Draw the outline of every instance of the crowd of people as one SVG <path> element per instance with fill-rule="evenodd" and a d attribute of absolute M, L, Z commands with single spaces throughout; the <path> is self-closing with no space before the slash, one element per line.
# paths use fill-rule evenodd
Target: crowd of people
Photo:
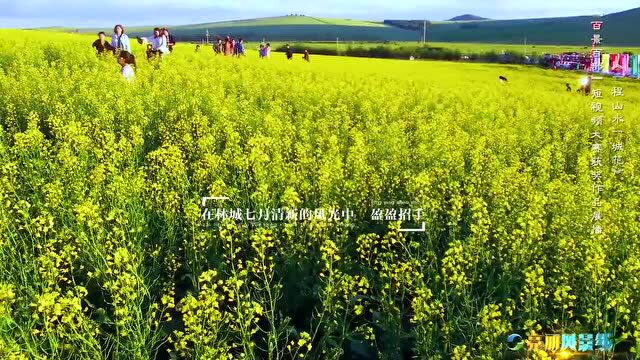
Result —
<path fill-rule="evenodd" d="M 135 76 L 136 61 L 135 57 L 132 53 L 131 42 L 122 25 L 119 24 L 114 27 L 110 42 L 106 40 L 106 35 L 103 31 L 98 33 L 98 39 L 94 41 L 92 45 L 98 55 L 102 55 L 106 53 L 111 52 L 116 58 L 121 67 L 121 73 L 124 78 L 131 81 Z M 167 28 L 162 28 L 156 27 L 153 31 L 152 35 L 148 37 L 135 37 L 139 44 L 146 44 L 146 56 L 148 60 L 156 58 L 162 58 L 173 52 L 176 42 L 174 37 Z M 237 40 L 227 35 L 224 39 L 218 38 L 212 47 L 215 54 L 240 57 L 245 55 L 245 41 L 241 38 Z M 259 47 L 259 57 L 262 59 L 270 58 L 271 48 L 271 44 L 262 42 Z M 287 59 L 291 60 L 293 57 L 293 51 L 288 43 L 285 48 Z M 304 50 L 303 59 L 306 61 L 310 61 L 308 50 Z M 196 52 L 200 50 L 200 45 L 196 45 Z"/>
<path fill-rule="evenodd" d="M 98 33 L 98 39 L 93 42 L 92 46 L 98 55 L 102 55 L 106 53 L 110 52 L 116 57 L 117 61 L 121 66 L 121 74 L 126 80 L 131 80 L 135 77 L 136 59 L 132 52 L 130 39 L 126 33 L 123 26 L 119 24 L 114 27 L 110 42 L 106 40 L 106 35 L 103 31 Z M 173 51 L 176 43 L 174 36 L 169 31 L 167 28 L 155 28 L 152 35 L 148 37 L 137 37 L 138 44 L 147 44 L 146 55 L 148 60 L 165 57 Z"/>
<path fill-rule="evenodd" d="M 270 58 L 271 48 L 270 42 L 265 44 L 261 43 L 259 47 L 259 56 L 261 59 L 264 58 Z"/>
<path fill-rule="evenodd" d="M 226 56 L 245 56 L 245 46 L 244 39 L 241 38 L 237 40 L 228 36 L 223 40 L 222 38 L 218 38 L 216 42 L 213 45 L 213 51 L 217 54 L 223 54 Z"/>
<path fill-rule="evenodd" d="M 170 34 L 168 28 L 155 28 L 151 37 L 137 37 L 137 41 L 141 44 L 147 44 L 147 48 L 146 53 L 147 59 L 151 59 L 155 57 L 163 57 L 173 52 L 176 42 L 174 36 Z"/>
<path fill-rule="evenodd" d="M 288 60 L 292 60 L 293 58 L 293 50 L 289 44 L 286 44 L 285 46 L 285 50 L 286 56 Z M 308 49 L 305 49 L 303 53 L 303 60 L 307 61 L 308 62 L 310 61 L 310 57 Z"/>
<path fill-rule="evenodd" d="M 216 55 L 235 56 L 245 56 L 245 44 L 244 39 L 241 38 L 237 41 L 228 35 L 225 39 L 219 38 L 216 40 L 212 46 L 213 50 Z M 267 59 L 271 57 L 271 52 L 272 48 L 270 43 L 261 42 L 258 49 L 259 59 Z M 289 44 L 285 44 L 286 56 L 289 60 L 293 59 L 293 50 Z M 303 55 L 303 60 L 310 61 L 309 51 L 305 48 Z M 200 52 L 200 45 L 196 44 L 196 52 Z"/>

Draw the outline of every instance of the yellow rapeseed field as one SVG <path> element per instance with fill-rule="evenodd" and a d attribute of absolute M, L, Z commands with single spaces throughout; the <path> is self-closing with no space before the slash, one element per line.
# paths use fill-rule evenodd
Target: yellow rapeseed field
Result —
<path fill-rule="evenodd" d="M 506 65 L 404 61 L 312 56 L 310 62 L 273 52 L 268 60 L 258 59 L 257 44 L 248 44 L 246 58 L 216 57 L 210 48 L 178 43 L 175 52 L 160 62 L 146 62 L 141 45 L 131 41 L 138 61 L 134 82 L 125 81 L 113 56 L 97 57 L 90 45 L 94 37 L 48 32 L 1 30 L 0 40 L 0 359 L 444 359 L 502 359 L 508 334 L 585 333 L 613 332 L 619 339 L 640 339 L 640 81 L 607 79 L 596 83 L 605 93 L 605 119 L 602 128 L 602 235 L 593 234 L 592 98 L 565 90 L 565 82 L 577 89 L 582 74 Z M 287 221 L 257 226 L 241 221 L 203 222 L 202 196 L 228 196 L 225 206 L 234 208 L 351 209 L 350 221 Z M 372 209 L 384 201 L 407 201 L 424 211 L 425 232 L 400 231 L 421 224 L 371 220 Z M 612 87 L 624 87 L 625 121 L 614 126 L 625 134 L 612 133 Z M 612 170 L 615 136 L 624 138 L 624 174 L 615 177 Z M 554 355 L 540 350 L 527 356 L 542 359 Z"/>

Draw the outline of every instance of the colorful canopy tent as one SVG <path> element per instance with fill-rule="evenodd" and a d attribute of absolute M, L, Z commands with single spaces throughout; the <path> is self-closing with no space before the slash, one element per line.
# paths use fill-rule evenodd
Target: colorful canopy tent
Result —
<path fill-rule="evenodd" d="M 622 53 L 624 54 L 604 54 L 602 62 L 602 72 L 607 73 L 618 76 L 632 76 L 632 58 L 630 54 Z M 607 62 L 607 56 L 609 57 Z"/>
<path fill-rule="evenodd" d="M 555 64 L 560 68 L 570 70 L 574 70 L 587 69 L 590 65 L 591 60 L 589 56 L 584 54 L 576 53 L 564 53 L 559 56 L 559 61 Z"/>
<path fill-rule="evenodd" d="M 556 68 L 571 70 L 588 70 L 594 73 L 602 73 L 617 76 L 632 77 L 640 79 L 640 54 L 619 53 L 609 54 L 603 53 L 599 51 L 595 51 L 590 54 L 572 53 L 565 53 L 558 55 L 545 54 L 543 63 Z"/>
<path fill-rule="evenodd" d="M 610 54 L 603 54 L 602 57 L 602 64 L 601 68 L 603 73 L 607 73 L 609 72 L 610 64 Z"/>
<path fill-rule="evenodd" d="M 622 75 L 623 68 L 621 62 L 621 58 L 623 57 L 619 54 L 610 54 L 610 67 L 609 72 L 616 75 Z"/>

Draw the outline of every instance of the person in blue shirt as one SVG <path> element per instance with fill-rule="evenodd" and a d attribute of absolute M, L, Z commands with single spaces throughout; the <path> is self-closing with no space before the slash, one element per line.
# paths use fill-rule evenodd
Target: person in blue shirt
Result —
<path fill-rule="evenodd" d="M 126 51 L 130 53 L 131 49 L 129 37 L 126 35 L 124 29 L 122 25 L 119 24 L 114 27 L 114 32 L 111 39 L 111 46 L 115 49 L 116 55 L 121 51 Z"/>
<path fill-rule="evenodd" d="M 236 41 L 235 49 L 235 53 L 238 57 L 243 56 L 245 56 L 245 52 L 244 41 L 241 37 L 237 43 Z"/>

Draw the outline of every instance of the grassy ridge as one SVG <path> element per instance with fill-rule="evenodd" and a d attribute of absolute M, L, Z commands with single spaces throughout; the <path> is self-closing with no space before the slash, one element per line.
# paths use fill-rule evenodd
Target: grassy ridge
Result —
<path fill-rule="evenodd" d="M 586 16 L 509 20 L 449 21 L 431 21 L 426 39 L 437 42 L 522 44 L 526 38 L 529 43 L 540 45 L 556 45 L 560 44 L 578 46 L 589 43 L 592 32 L 590 25 L 591 20 L 600 19 L 606 23 L 602 32 L 605 46 L 640 46 L 640 38 L 635 36 L 640 18 L 640 8 L 618 13 L 609 14 L 602 17 Z M 228 34 L 254 41 L 266 38 L 272 41 L 334 41 L 337 37 L 345 41 L 416 41 L 422 37 L 422 21 L 385 20 L 393 25 L 360 20 L 318 18 L 303 16 L 278 17 L 176 26 L 171 27 L 175 34 L 183 41 L 202 40 L 207 29 L 214 36 L 223 36 Z M 151 31 L 150 27 L 128 29 L 135 35 L 147 34 Z M 98 29 L 83 29 L 82 31 L 94 32 Z"/>
<path fill-rule="evenodd" d="M 176 26 L 171 27 L 172 32 L 180 41 L 197 41 L 203 39 L 208 29 L 211 37 L 231 35 L 237 38 L 241 37 L 250 41 L 258 41 L 264 38 L 274 41 L 290 41 L 304 39 L 311 41 L 321 41 L 334 40 L 338 37 L 344 40 L 378 41 L 382 39 L 387 39 L 401 41 L 418 39 L 414 32 L 386 25 L 376 22 L 357 20 L 321 18 L 302 16 L 284 16 L 277 17 L 199 24 Z M 135 27 L 127 28 L 128 32 L 134 36 L 147 35 L 152 31 L 153 26 L 148 27 Z M 109 31 L 109 29 L 79 29 L 78 32 L 85 33 L 93 33 L 99 31 Z"/>
<path fill-rule="evenodd" d="M 376 27 L 385 27 L 385 25 L 380 22 L 376 22 L 359 20 L 328 18 L 322 18 L 306 16 L 284 16 L 280 17 L 272 17 L 253 19 L 231 21 L 208 23 L 197 24 L 182 26 L 180 28 L 208 28 L 229 27 L 240 26 L 244 27 L 259 26 L 272 26 L 295 25 L 328 25 L 351 26 Z"/>

